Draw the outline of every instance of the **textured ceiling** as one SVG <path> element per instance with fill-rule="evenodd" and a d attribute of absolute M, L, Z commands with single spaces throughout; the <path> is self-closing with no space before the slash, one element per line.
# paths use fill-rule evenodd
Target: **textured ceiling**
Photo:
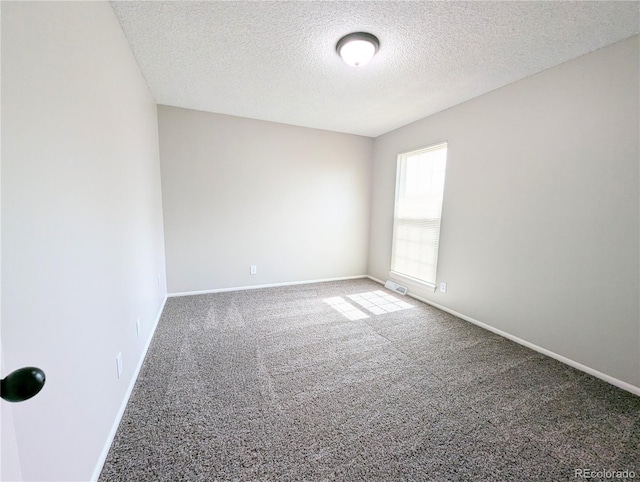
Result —
<path fill-rule="evenodd" d="M 640 32 L 640 2 L 518 2 L 402 2 L 398 1 L 318 2 L 314 1 L 170 2 L 125 1 L 111 3 L 157 103 L 373 137 Z M 367 31 L 380 38 L 380 50 L 369 65 L 359 70 L 345 65 L 335 52 L 335 44 L 343 35 L 355 31 Z"/>

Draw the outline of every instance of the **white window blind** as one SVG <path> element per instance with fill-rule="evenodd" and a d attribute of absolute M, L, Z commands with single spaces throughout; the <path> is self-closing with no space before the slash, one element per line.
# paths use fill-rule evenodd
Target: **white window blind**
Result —
<path fill-rule="evenodd" d="M 443 143 L 420 150 L 398 155 L 398 162 L 395 213 L 394 218 L 391 267 L 392 273 L 410 278 L 435 289 L 440 231 L 446 165 L 447 143 Z"/>

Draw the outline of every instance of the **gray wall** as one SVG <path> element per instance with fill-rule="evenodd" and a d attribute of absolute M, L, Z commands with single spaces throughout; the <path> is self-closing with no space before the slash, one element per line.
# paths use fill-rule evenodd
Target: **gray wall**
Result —
<path fill-rule="evenodd" d="M 32 400 L 12 406 L 15 435 L 6 424 L 3 401 L 3 440 L 17 439 L 17 451 L 23 480 L 87 481 L 93 474 L 166 295 L 156 107 L 113 12 L 107 2 L 2 2 L 2 375 L 21 367 L 33 365 L 44 368 L 48 379 L 42 392 Z M 6 457 L 16 461 L 15 444 L 2 447 L 3 481 L 21 477 L 14 465 L 4 463 Z M 117 379 L 115 357 L 119 351 L 123 353 L 124 369 L 122 379 Z M 136 337 L 135 319 L 141 318 L 142 337 Z"/>
<path fill-rule="evenodd" d="M 383 280 L 389 278 L 396 164 L 396 154 L 446 140 L 449 144 L 438 279 L 449 283 L 446 295 L 410 287 L 414 293 L 436 303 L 625 382 L 640 386 L 639 271 L 639 116 L 638 36 L 589 54 L 374 139 L 374 152 L 369 274 Z"/>
<path fill-rule="evenodd" d="M 372 139 L 358 136 L 164 106 L 158 106 L 168 290 L 172 293 L 196 291 L 362 275 L 366 274 L 369 210 L 370 167 Z M 258 266 L 258 275 L 249 275 L 250 264 Z"/>

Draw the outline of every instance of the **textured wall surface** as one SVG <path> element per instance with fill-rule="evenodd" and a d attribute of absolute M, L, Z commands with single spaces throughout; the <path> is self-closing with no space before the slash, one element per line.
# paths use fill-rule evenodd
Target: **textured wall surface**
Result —
<path fill-rule="evenodd" d="M 373 183 L 369 273 L 383 280 L 389 275 L 397 153 L 448 140 L 448 160 L 443 211 L 438 280 L 448 282 L 447 294 L 411 288 L 425 298 L 635 386 L 640 387 L 639 264 L 639 138 L 639 49 L 637 36 L 556 67 L 380 137 L 374 141 Z"/>
<path fill-rule="evenodd" d="M 640 26 L 640 4 L 636 2 L 411 2 L 388 1 L 290 2 L 124 2 L 111 2 L 158 104 L 162 104 L 369 136 L 376 136 L 639 32 Z M 348 33 L 365 30 L 380 39 L 380 51 L 363 70 L 347 66 L 334 51 L 337 41 Z"/>
<path fill-rule="evenodd" d="M 40 366 L 48 376 L 45 387 L 34 399 L 11 406 L 23 479 L 31 481 L 86 481 L 91 478 L 165 296 L 161 200 L 156 107 L 110 6 L 102 2 L 2 2 L 2 327 L 3 375 L 22 366 Z M 115 356 L 122 351 L 124 372 L 117 379 Z M 137 336 L 135 322 L 141 318 L 141 336 Z"/>
<path fill-rule="evenodd" d="M 366 274 L 370 184 L 371 139 L 363 137 L 163 106 L 159 106 L 159 131 L 168 286 L 169 293 L 183 292 L 362 275 Z M 249 265 L 257 265 L 257 275 L 249 275 Z"/>

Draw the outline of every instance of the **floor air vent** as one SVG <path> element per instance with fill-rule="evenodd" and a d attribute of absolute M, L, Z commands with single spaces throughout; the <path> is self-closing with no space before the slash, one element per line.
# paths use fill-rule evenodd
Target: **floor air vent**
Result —
<path fill-rule="evenodd" d="M 407 288 L 396 283 L 391 281 L 387 280 L 384 286 L 386 288 L 396 292 L 402 295 L 406 295 L 406 294 L 408 290 Z"/>

